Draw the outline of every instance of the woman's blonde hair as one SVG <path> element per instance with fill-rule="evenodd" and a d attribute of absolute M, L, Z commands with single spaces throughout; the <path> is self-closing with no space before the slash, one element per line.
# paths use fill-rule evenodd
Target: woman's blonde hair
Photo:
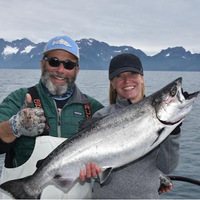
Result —
<path fill-rule="evenodd" d="M 118 95 L 116 89 L 113 88 L 111 83 L 112 79 L 110 82 L 109 97 L 110 104 L 115 104 L 116 103 L 117 95 Z M 144 78 L 141 74 L 142 80 L 143 78 L 142 89 L 142 96 L 146 95 L 145 94 L 145 87 Z"/>

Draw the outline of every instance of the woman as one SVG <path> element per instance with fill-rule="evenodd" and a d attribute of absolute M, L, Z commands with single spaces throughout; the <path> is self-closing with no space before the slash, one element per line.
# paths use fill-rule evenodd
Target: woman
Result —
<path fill-rule="evenodd" d="M 95 182 L 93 190 L 93 198 L 101 199 L 105 198 L 109 199 L 114 198 L 122 199 L 127 198 L 144 198 L 142 199 L 151 198 L 159 198 L 160 193 L 169 191 L 172 187 L 172 185 L 165 190 L 160 189 L 158 193 L 160 185 L 160 181 L 159 177 L 161 173 L 167 174 L 172 172 L 177 167 L 179 155 L 180 126 L 179 125 L 161 145 L 141 158 L 127 165 L 114 170 L 106 181 L 101 185 L 97 182 Z M 121 54 L 116 56 L 111 60 L 109 69 L 110 89 L 110 106 L 104 108 L 96 112 L 92 117 L 100 117 L 108 115 L 123 107 L 139 101 L 145 96 L 145 88 L 142 65 L 138 57 L 132 54 Z M 86 177 L 89 177 L 99 173 L 99 169 L 95 171 L 95 164 L 87 164 Z M 81 170 L 80 178 L 84 179 L 85 172 Z"/>

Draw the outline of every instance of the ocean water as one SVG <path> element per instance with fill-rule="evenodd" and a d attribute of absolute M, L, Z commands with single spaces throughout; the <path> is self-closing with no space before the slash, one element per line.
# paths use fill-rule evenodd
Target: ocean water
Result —
<path fill-rule="evenodd" d="M 199 119 L 200 115 L 200 96 L 195 102 L 192 110 L 183 123 L 181 130 L 180 153 L 180 157 L 179 164 L 177 168 L 172 174 L 173 175 L 182 176 L 195 179 L 200 180 L 200 123 Z M 200 90 L 200 72 L 171 72 L 149 71 L 145 72 L 146 96 L 156 91 L 175 79 L 179 77 L 183 77 L 183 87 L 184 91 L 193 92 Z M 82 91 L 87 94 L 97 99 L 105 105 L 108 105 L 109 84 L 107 71 L 97 71 L 81 70 L 78 76 L 77 84 Z M 23 87 L 29 87 L 35 84 L 39 81 L 40 74 L 40 70 L 5 70 L 3 68 L 0 72 L 0 103 L 8 94 L 16 89 Z M 190 183 L 183 182 L 177 181 L 173 181 L 174 186 L 172 190 L 165 194 L 161 195 L 161 198 L 166 199 L 200 199 L 200 186 L 194 185 Z M 4 155 L 0 155 L 0 173 L 3 163 Z"/>

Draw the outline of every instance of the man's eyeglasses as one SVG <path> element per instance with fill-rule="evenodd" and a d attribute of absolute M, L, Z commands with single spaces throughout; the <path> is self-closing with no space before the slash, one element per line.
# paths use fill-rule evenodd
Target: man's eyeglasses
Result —
<path fill-rule="evenodd" d="M 46 61 L 48 61 L 50 66 L 53 67 L 59 67 L 61 63 L 63 64 L 65 69 L 71 70 L 76 66 L 78 66 L 78 62 L 73 62 L 69 60 L 65 61 L 61 60 L 58 59 L 53 57 L 51 58 L 44 57 L 43 59 Z"/>

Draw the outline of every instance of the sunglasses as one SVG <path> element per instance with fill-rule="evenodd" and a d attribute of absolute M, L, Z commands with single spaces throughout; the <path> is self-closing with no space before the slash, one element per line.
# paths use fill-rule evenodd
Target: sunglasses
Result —
<path fill-rule="evenodd" d="M 50 66 L 53 67 L 59 67 L 61 63 L 62 63 L 65 69 L 71 70 L 76 66 L 78 66 L 78 62 L 73 62 L 69 60 L 65 61 L 61 60 L 58 59 L 53 57 L 51 58 L 44 57 L 43 59 L 46 61 L 48 61 Z"/>

